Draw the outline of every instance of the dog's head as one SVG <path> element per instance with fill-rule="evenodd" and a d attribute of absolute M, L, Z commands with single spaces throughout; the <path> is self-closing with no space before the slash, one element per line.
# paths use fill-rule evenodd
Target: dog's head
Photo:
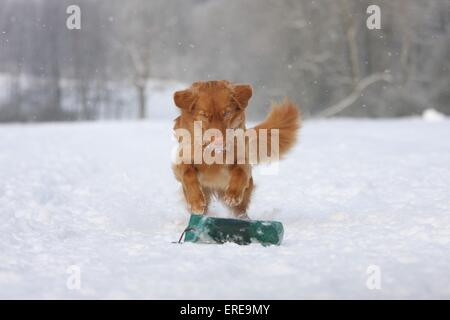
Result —
<path fill-rule="evenodd" d="M 227 129 L 245 128 L 245 110 L 252 95 L 252 87 L 247 84 L 234 84 L 228 81 L 223 80 L 221 81 L 215 81 L 197 82 L 193 83 L 191 87 L 185 90 L 175 92 L 174 97 L 174 101 L 177 107 L 181 109 L 183 118 L 192 123 L 199 121 L 202 125 L 203 130 L 214 129 L 219 130 L 224 138 Z"/>

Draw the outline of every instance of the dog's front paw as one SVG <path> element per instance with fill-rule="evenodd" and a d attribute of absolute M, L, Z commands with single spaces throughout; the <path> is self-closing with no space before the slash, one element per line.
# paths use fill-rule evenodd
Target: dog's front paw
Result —
<path fill-rule="evenodd" d="M 203 197 L 204 196 L 199 197 L 191 198 L 189 202 L 189 208 L 191 213 L 193 214 L 197 214 L 201 215 L 205 213 L 206 209 L 206 203 Z"/>
<path fill-rule="evenodd" d="M 224 194 L 223 196 L 223 200 L 227 205 L 232 207 L 237 206 L 242 202 L 243 198 L 243 194 L 244 194 L 242 190 L 232 189 L 229 188 Z"/>

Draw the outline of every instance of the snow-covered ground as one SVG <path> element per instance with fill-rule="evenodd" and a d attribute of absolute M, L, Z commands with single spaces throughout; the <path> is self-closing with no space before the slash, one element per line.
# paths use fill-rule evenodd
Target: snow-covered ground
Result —
<path fill-rule="evenodd" d="M 279 247 L 224 245 L 174 244 L 187 223 L 188 216 L 180 199 L 179 187 L 170 170 L 171 122 L 113 122 L 70 124 L 2 125 L 0 131 L 0 298 L 224 298 L 275 299 L 322 298 L 450 298 L 450 120 L 428 122 L 420 119 L 387 121 L 337 120 L 307 122 L 302 130 L 301 143 L 281 164 L 279 174 L 275 176 L 255 175 L 257 187 L 249 213 L 252 218 L 281 220 L 285 227 L 285 242 Z M 378 266 L 381 273 L 381 290 L 369 290 L 366 284 L 368 266 Z M 81 289 L 67 288 L 79 267 Z M 212 208 L 218 214 L 223 215 L 223 209 Z"/>

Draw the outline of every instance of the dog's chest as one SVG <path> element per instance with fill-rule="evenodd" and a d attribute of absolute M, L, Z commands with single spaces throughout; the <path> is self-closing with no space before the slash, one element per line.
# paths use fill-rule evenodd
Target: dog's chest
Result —
<path fill-rule="evenodd" d="M 198 178 L 201 185 L 208 188 L 215 190 L 225 190 L 228 186 L 230 178 L 229 169 L 221 165 L 212 165 L 208 166 L 202 166 L 198 168 Z"/>

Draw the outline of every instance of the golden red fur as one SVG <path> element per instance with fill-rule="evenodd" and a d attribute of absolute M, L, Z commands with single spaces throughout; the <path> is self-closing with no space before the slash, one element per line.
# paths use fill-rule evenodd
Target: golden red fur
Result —
<path fill-rule="evenodd" d="M 180 108 L 181 114 L 175 121 L 174 129 L 182 128 L 188 130 L 193 136 L 194 128 L 194 121 L 200 121 L 204 130 L 213 128 L 221 131 L 224 137 L 227 129 L 242 129 L 247 130 L 245 126 L 245 110 L 252 95 L 252 86 L 244 84 L 234 84 L 228 81 L 218 81 L 196 82 L 188 89 L 174 93 L 174 103 Z M 250 163 L 239 164 L 235 162 L 231 164 L 196 164 L 192 163 L 174 164 L 173 169 L 176 179 L 181 182 L 188 208 L 192 213 L 201 214 L 207 213 L 209 203 L 213 194 L 226 204 L 237 217 L 247 217 L 246 213 L 254 187 L 252 175 L 252 167 Z M 270 129 L 279 129 L 279 155 L 282 156 L 292 148 L 296 141 L 298 129 L 300 128 L 300 115 L 298 107 L 286 98 L 283 102 L 274 105 L 265 120 L 254 128 L 257 132 L 262 129 L 267 129 L 269 135 L 267 147 L 270 151 Z"/>

